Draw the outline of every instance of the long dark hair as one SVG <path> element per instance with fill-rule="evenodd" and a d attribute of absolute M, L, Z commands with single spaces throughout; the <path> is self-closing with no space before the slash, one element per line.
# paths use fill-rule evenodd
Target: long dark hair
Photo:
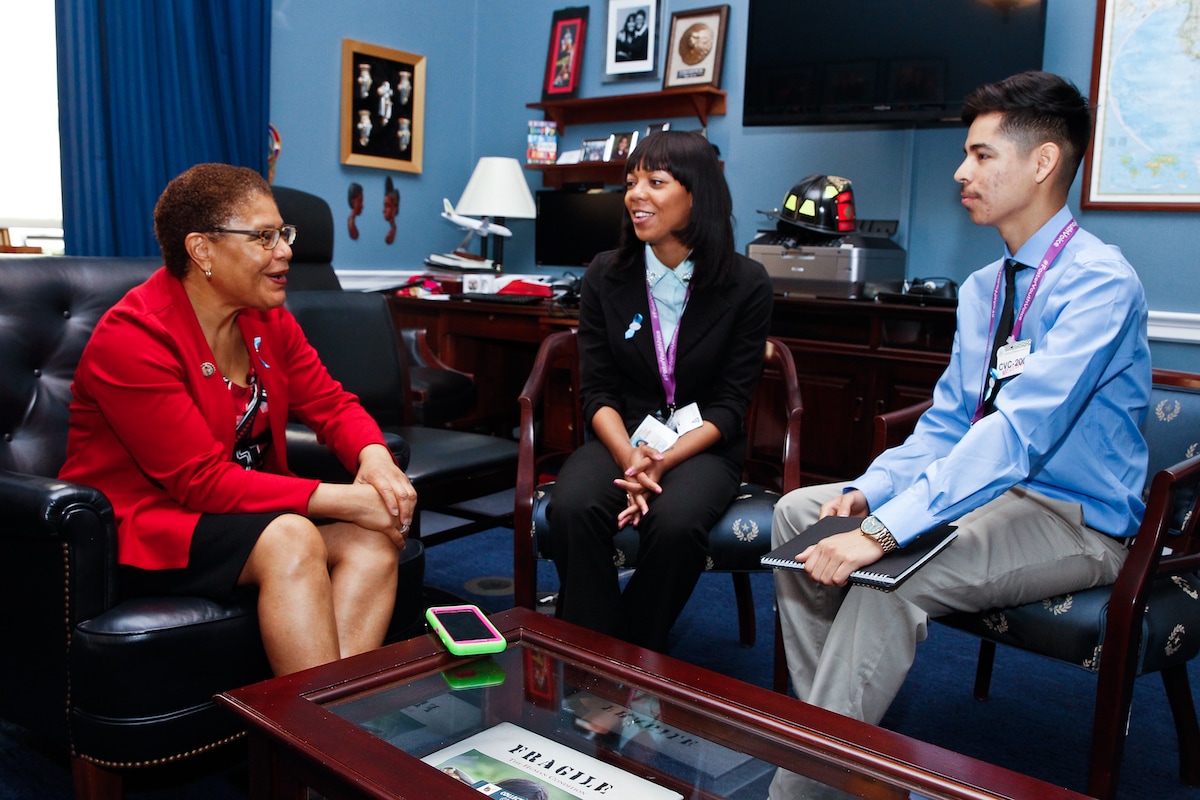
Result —
<path fill-rule="evenodd" d="M 713 145 L 697 132 L 663 131 L 654 133 L 641 140 L 627 159 L 627 170 L 668 171 L 692 196 L 692 211 L 687 225 L 672 233 L 692 250 L 691 260 L 695 266 L 693 286 L 711 285 L 721 282 L 730 271 L 735 252 L 732 212 L 732 199 Z M 627 214 L 623 217 L 619 249 L 621 269 L 638 262 L 644 250 L 644 243 L 637 238 L 631 218 Z"/>

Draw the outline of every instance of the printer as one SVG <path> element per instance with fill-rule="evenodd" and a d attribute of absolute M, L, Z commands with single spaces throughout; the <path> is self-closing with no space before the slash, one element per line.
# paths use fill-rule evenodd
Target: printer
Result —
<path fill-rule="evenodd" d="M 761 212 L 777 222 L 775 231 L 761 231 L 747 247 L 747 255 L 765 266 L 778 294 L 873 300 L 879 293 L 900 293 L 905 277 L 905 251 L 889 238 L 897 229 L 897 221 L 873 221 L 857 219 L 852 182 L 835 175 L 812 174 L 801 180 L 788 191 L 780 208 Z"/>
<path fill-rule="evenodd" d="M 779 231 L 761 231 L 747 247 L 747 256 L 763 264 L 772 280 L 777 294 L 872 300 L 880 293 L 898 293 L 902 291 L 906 270 L 906 255 L 904 249 L 885 236 L 856 233 L 826 239 L 817 243 Z"/>

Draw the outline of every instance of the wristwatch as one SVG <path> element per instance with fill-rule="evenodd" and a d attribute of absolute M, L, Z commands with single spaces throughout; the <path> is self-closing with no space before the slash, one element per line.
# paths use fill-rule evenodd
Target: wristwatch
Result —
<path fill-rule="evenodd" d="M 863 520 L 860 527 L 862 534 L 873 540 L 881 546 L 885 554 L 898 548 L 898 544 L 892 534 L 882 522 L 874 515 L 870 515 Z"/>

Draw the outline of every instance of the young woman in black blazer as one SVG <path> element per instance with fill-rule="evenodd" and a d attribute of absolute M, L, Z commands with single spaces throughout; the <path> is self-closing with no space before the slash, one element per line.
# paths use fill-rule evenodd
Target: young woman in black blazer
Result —
<path fill-rule="evenodd" d="M 668 634 L 706 565 L 709 530 L 737 494 L 745 448 L 744 417 L 761 371 L 772 305 L 773 288 L 763 266 L 735 252 L 731 197 L 713 146 L 699 133 L 664 131 L 646 137 L 629 157 L 620 248 L 597 255 L 582 280 L 579 331 L 582 402 L 592 437 L 563 465 L 548 513 L 554 538 L 554 558 L 560 579 L 560 612 L 566 620 L 660 651 L 667 650 Z M 615 563 L 614 535 L 625 525 L 636 525 L 640 538 L 637 569 L 622 592 Z M 670 448 L 644 430 L 662 422 L 681 434 Z"/>

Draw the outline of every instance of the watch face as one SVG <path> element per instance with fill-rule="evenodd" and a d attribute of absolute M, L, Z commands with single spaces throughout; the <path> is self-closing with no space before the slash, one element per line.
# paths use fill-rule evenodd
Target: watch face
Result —
<path fill-rule="evenodd" d="M 878 518 L 872 515 L 865 518 L 861 524 L 861 529 L 864 533 L 871 534 L 875 534 L 880 532 L 885 529 L 885 527 Z"/>

